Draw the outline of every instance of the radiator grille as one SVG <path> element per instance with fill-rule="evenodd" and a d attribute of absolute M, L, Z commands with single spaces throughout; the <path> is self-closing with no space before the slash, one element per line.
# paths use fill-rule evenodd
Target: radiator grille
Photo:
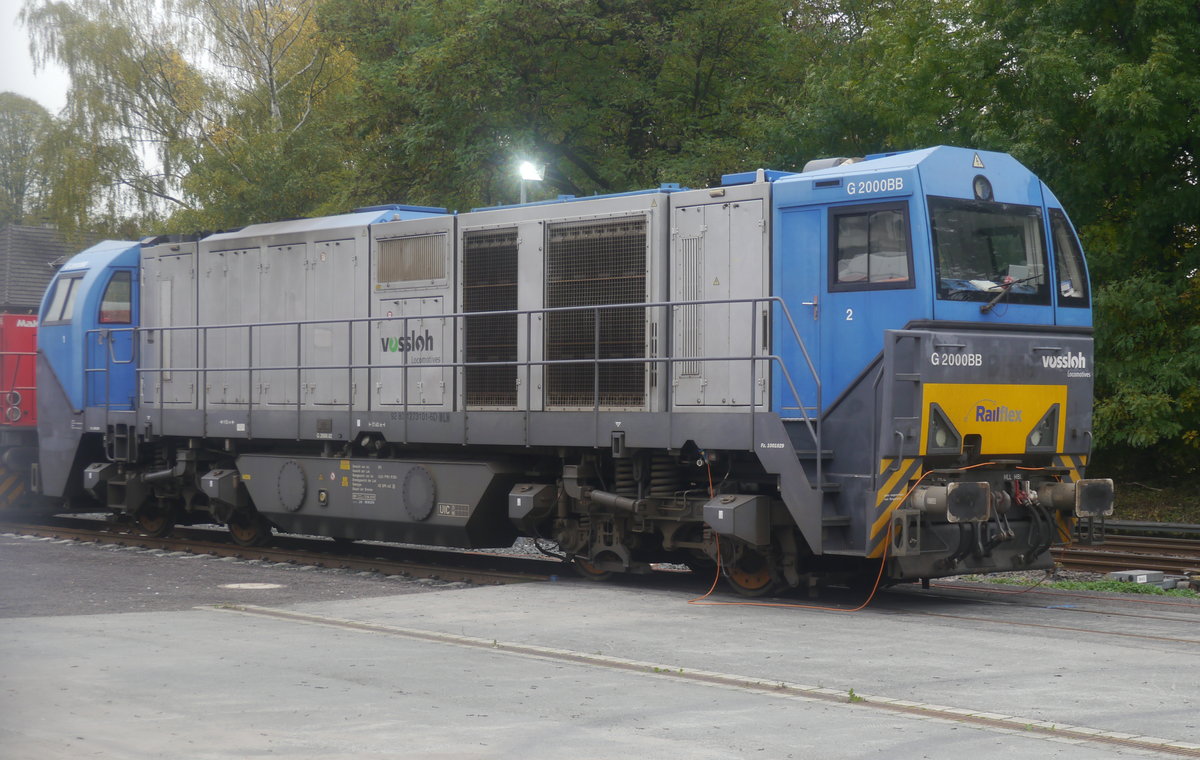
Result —
<path fill-rule="evenodd" d="M 377 244 L 377 282 L 381 284 L 442 279 L 446 278 L 445 233 L 381 240 Z"/>
<path fill-rule="evenodd" d="M 516 361 L 518 318 L 514 315 L 465 316 L 464 333 L 465 393 L 466 404 L 473 406 L 515 406 L 517 402 L 517 366 L 497 366 L 471 367 L 470 362 Z M 516 229 L 465 232 L 463 243 L 463 312 L 516 310 L 518 305 L 517 276 L 518 248 Z"/>
<path fill-rule="evenodd" d="M 596 221 L 565 222 L 547 226 L 546 307 L 557 307 L 644 303 L 646 298 L 646 218 L 642 216 Z M 600 359 L 646 357 L 646 316 L 644 307 L 600 310 L 598 321 L 596 313 L 587 311 L 548 314 L 546 322 L 546 359 L 551 360 L 583 359 L 579 364 L 548 365 L 546 376 L 546 401 L 549 406 L 593 406 L 594 392 L 597 326 Z M 599 364 L 598 402 L 600 406 L 640 407 L 645 405 L 645 365 L 641 362 Z"/>
<path fill-rule="evenodd" d="M 684 301 L 697 301 L 703 299 L 703 236 L 680 239 L 680 298 Z M 679 355 L 685 357 L 698 357 L 702 355 L 703 315 L 703 306 L 681 306 L 679 315 L 681 334 Z M 698 377 L 702 374 L 700 361 L 685 361 L 679 363 L 680 375 L 684 377 Z"/>

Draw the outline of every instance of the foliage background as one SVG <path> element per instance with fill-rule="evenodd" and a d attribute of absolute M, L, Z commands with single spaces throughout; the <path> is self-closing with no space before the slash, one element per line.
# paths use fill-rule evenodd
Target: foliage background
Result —
<path fill-rule="evenodd" d="M 53 222 L 69 232 L 137 237 L 145 232 L 214 229 L 392 201 L 466 208 L 515 200 L 514 160 L 524 156 L 548 164 L 543 196 L 620 191 L 673 182 L 702 187 L 727 172 L 759 167 L 798 169 L 809 159 L 951 144 L 1010 152 L 1046 180 L 1069 211 L 1087 250 L 1094 283 L 1097 332 L 1096 435 L 1099 467 L 1132 477 L 1200 476 L 1200 202 L 1200 6 L 1192 0 L 339 0 L 27 0 L 23 18 L 39 57 L 64 63 L 73 81 L 66 111 L 55 116 L 12 94 L 0 94 L 0 220 Z"/>

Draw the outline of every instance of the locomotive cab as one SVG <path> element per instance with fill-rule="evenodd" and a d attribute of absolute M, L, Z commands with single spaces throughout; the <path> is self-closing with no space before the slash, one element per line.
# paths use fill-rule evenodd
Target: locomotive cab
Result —
<path fill-rule="evenodd" d="M 1091 316 L 1086 264 L 1067 216 L 1043 182 L 1008 155 L 941 147 L 822 168 L 776 181 L 775 289 L 792 315 L 816 369 L 795 399 L 784 382 L 774 382 L 775 405 L 798 441 L 810 438 L 799 420 L 820 419 L 821 448 L 833 451 L 826 471 L 837 488 L 824 504 L 825 550 L 889 557 L 888 576 L 895 580 L 1011 566 L 1049 566 L 1049 545 L 1070 541 L 1074 521 L 1111 514 L 1112 483 L 1082 477 L 1091 449 L 1092 357 Z M 799 362 L 796 350 L 777 331 L 776 348 L 787 365 Z"/>
<path fill-rule="evenodd" d="M 138 281 L 140 244 L 128 241 L 103 241 L 70 258 L 51 282 L 41 304 L 38 339 L 38 424 L 40 444 L 38 478 L 42 494 L 66 498 L 69 504 L 82 494 L 80 468 L 98 459 L 129 458 L 135 443 L 133 420 L 137 364 L 133 334 L 138 320 Z"/>

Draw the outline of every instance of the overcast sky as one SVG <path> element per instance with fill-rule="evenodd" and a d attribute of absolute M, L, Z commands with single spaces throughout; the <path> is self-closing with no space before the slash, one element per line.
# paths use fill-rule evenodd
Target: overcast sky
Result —
<path fill-rule="evenodd" d="M 65 72 L 56 67 L 52 69 L 43 68 L 35 74 L 29 52 L 29 40 L 25 29 L 17 19 L 23 0 L 0 0 L 0 91 L 11 91 L 36 100 L 54 114 L 58 114 L 65 105 L 68 82 Z"/>

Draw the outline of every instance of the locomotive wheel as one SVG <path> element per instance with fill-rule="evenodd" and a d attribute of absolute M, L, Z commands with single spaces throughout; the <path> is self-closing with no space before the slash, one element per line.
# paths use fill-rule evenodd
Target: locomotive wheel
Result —
<path fill-rule="evenodd" d="M 586 559 L 579 556 L 572 558 L 572 563 L 576 571 L 583 577 L 589 580 L 600 582 L 608 580 L 614 575 L 611 571 L 602 570 L 598 568 Z"/>
<path fill-rule="evenodd" d="M 272 529 L 268 520 L 257 512 L 242 510 L 231 516 L 227 526 L 234 543 L 240 546 L 251 547 L 260 546 L 268 542 L 272 536 Z"/>
<path fill-rule="evenodd" d="M 170 535 L 175 526 L 175 512 L 171 507 L 160 505 L 144 506 L 135 514 L 135 520 L 140 530 L 147 535 L 154 538 L 162 538 Z"/>
<path fill-rule="evenodd" d="M 770 566 L 765 557 L 756 552 L 747 552 L 732 566 L 724 566 L 724 572 L 726 579 L 731 587 L 741 595 L 752 598 L 764 596 L 772 592 L 776 587 L 775 579 L 772 574 Z"/>

